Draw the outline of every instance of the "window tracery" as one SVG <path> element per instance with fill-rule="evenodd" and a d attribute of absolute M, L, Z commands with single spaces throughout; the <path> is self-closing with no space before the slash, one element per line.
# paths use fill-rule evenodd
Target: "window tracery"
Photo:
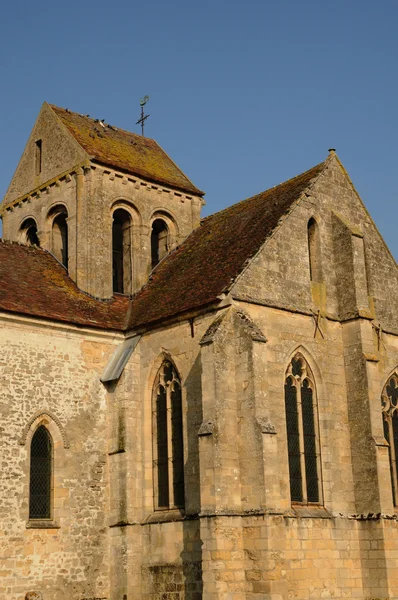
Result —
<path fill-rule="evenodd" d="M 153 422 L 153 461 L 155 504 L 157 509 L 184 508 L 184 469 L 182 405 L 181 382 L 176 370 L 172 363 L 166 360 L 158 371 L 153 388 L 153 406 L 152 410 Z"/>
<path fill-rule="evenodd" d="M 291 502 L 321 503 L 320 454 L 317 401 L 314 380 L 306 362 L 301 355 L 296 355 L 292 360 L 288 368 L 285 381 L 285 405 L 288 451 Z"/>
<path fill-rule="evenodd" d="M 51 435 L 45 426 L 41 424 L 32 437 L 30 448 L 30 471 L 29 494 L 29 519 L 51 519 L 52 476 L 53 446 Z"/>
<path fill-rule="evenodd" d="M 389 445 L 389 452 L 390 468 L 393 500 L 394 506 L 397 506 L 398 500 L 398 483 L 397 479 L 398 467 L 398 375 L 394 374 L 389 379 L 383 391 L 381 399 L 383 421 L 384 435 Z"/>

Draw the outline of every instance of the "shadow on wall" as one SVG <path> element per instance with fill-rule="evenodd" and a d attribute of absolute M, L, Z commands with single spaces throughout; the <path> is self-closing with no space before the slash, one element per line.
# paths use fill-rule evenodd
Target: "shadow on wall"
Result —
<path fill-rule="evenodd" d="M 197 358 L 183 384 L 186 392 L 186 409 L 185 413 L 186 443 L 184 447 L 185 513 L 184 520 L 179 522 L 177 528 L 182 527 L 182 547 L 178 561 L 159 564 L 142 564 L 142 576 L 143 586 L 141 591 L 143 600 L 201 600 L 203 591 L 202 576 L 202 543 L 200 533 L 200 520 L 198 514 L 200 510 L 200 491 L 199 452 L 198 431 L 203 419 L 202 411 L 201 366 L 200 358 Z"/>
<path fill-rule="evenodd" d="M 187 519 L 183 523 L 183 549 L 181 553 L 182 569 L 184 588 L 184 600 L 201 600 L 203 591 L 202 572 L 202 542 L 200 532 L 200 520 L 198 516 L 201 507 L 200 484 L 199 441 L 198 432 L 203 420 L 201 379 L 202 369 L 200 357 L 198 355 L 185 382 L 187 403 L 186 423 L 187 437 L 187 454 L 185 463 L 186 485 L 186 505 Z M 188 518 L 192 513 L 192 519 Z"/>

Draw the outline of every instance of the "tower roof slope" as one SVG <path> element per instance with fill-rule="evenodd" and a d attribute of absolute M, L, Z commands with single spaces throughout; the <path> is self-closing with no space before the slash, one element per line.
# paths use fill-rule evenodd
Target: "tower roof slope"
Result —
<path fill-rule="evenodd" d="M 142 177 L 150 181 L 163 184 L 192 194 L 203 195 L 203 192 L 196 187 L 154 140 L 105 124 L 101 125 L 101 121 L 49 104 L 51 108 L 72 135 L 85 151 L 95 160 L 103 164 L 117 168 Z"/>
<path fill-rule="evenodd" d="M 227 290 L 249 261 L 258 251 L 266 239 L 277 226 L 278 222 L 324 168 L 325 162 L 286 182 L 234 205 L 203 220 L 200 227 L 192 232 L 188 238 L 172 253 L 156 267 L 148 284 L 141 289 L 133 300 L 129 321 L 129 327 L 134 328 L 215 302 L 220 294 Z"/>
<path fill-rule="evenodd" d="M 108 301 L 100 301 L 80 291 L 68 275 L 66 271 L 50 253 L 37 247 L 21 245 L 0 240 L 0 311 L 16 313 L 84 326 L 99 327 L 105 329 L 119 330 L 124 328 L 129 300 L 126 296 L 117 296 Z"/>

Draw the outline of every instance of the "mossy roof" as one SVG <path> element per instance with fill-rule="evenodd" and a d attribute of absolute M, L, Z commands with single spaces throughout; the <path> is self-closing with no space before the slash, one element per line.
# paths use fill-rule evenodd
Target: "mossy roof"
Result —
<path fill-rule="evenodd" d="M 162 261 L 153 271 L 149 281 L 132 299 L 119 295 L 108 301 L 98 300 L 80 291 L 68 276 L 66 271 L 50 253 L 40 248 L 0 241 L 0 310 L 86 326 L 120 330 L 137 330 L 218 302 L 221 295 L 230 290 L 232 285 L 274 230 L 311 183 L 323 170 L 325 163 L 321 163 L 308 171 L 273 188 L 245 200 L 202 220 L 201 225 L 190 234 L 183 243 Z"/>
<path fill-rule="evenodd" d="M 119 295 L 108 301 L 98 300 L 80 291 L 68 275 L 64 267 L 48 252 L 36 247 L 7 242 L 0 240 L 0 311 L 16 313 L 89 327 L 94 327 L 103 329 L 120 330 L 125 328 L 129 299 Z"/>
<path fill-rule="evenodd" d="M 197 188 L 162 149 L 155 140 L 135 134 L 105 123 L 101 125 L 100 121 L 50 104 L 51 108 L 79 144 L 92 158 L 100 163 L 141 177 L 155 183 L 163 184 L 190 194 L 203 195 L 202 191 Z"/>
<path fill-rule="evenodd" d="M 150 280 L 133 299 L 129 322 L 129 328 L 135 328 L 165 319 L 215 302 L 222 293 L 228 291 L 235 280 L 277 226 L 280 219 L 288 212 L 292 205 L 308 187 L 312 180 L 320 174 L 326 163 L 321 163 L 308 171 L 273 188 L 238 203 L 203 220 L 200 227 L 193 231 L 185 241 L 161 263 L 155 269 Z"/>

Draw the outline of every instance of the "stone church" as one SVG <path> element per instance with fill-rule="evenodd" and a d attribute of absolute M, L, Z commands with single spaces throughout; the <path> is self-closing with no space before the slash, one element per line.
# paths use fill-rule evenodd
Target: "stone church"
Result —
<path fill-rule="evenodd" d="M 3 238 L 0 242 L 0 445 L 1 449 L 0 538 L 0 598 L 6 600 L 225 600 L 398 599 L 398 267 L 335 152 L 307 172 L 201 220 L 203 193 L 189 180 L 156 142 L 101 121 L 44 103 L 1 207 Z"/>

